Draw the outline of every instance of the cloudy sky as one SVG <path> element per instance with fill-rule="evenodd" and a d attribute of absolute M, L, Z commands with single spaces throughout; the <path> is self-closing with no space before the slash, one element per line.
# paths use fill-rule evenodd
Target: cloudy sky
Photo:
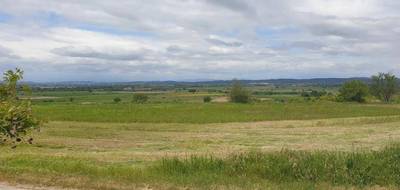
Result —
<path fill-rule="evenodd" d="M 0 71 L 16 67 L 24 68 L 28 81 L 76 81 L 80 80 L 97 81 L 175 80 L 222 79 L 238 78 L 245 79 L 294 78 L 334 77 L 369 76 L 379 71 L 400 74 L 400 1 L 395 0 L 239 0 L 86 0 L 0 0 Z"/>

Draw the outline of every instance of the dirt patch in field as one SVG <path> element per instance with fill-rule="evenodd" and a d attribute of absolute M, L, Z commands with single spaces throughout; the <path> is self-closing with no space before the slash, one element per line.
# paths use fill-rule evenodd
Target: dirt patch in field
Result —
<path fill-rule="evenodd" d="M 229 98 L 225 96 L 221 96 L 223 97 L 217 97 L 213 98 L 212 102 L 216 102 L 220 103 L 229 102 Z"/>
<path fill-rule="evenodd" d="M 37 96 L 35 97 L 22 97 L 19 99 L 25 99 L 38 100 L 42 100 L 57 99 L 61 97 L 44 96 Z"/>
<path fill-rule="evenodd" d="M 52 187 L 37 187 L 28 185 L 12 184 L 4 183 L 0 182 L 0 190 L 74 190 L 72 189 L 63 189 Z"/>

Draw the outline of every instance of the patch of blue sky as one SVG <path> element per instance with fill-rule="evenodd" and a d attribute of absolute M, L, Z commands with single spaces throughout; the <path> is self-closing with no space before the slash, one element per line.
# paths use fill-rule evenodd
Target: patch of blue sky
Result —
<path fill-rule="evenodd" d="M 107 26 L 103 26 L 92 24 L 85 23 L 81 23 L 76 25 L 75 26 L 75 27 L 80 29 L 89 31 L 98 32 L 114 35 L 121 36 L 132 36 L 148 38 L 153 38 L 157 36 L 154 33 L 150 32 L 134 30 L 126 30 L 118 29 L 114 27 Z"/>
<path fill-rule="evenodd" d="M 41 12 L 37 12 L 32 15 L 30 15 L 30 19 L 34 20 L 35 22 L 39 24 L 43 27 L 51 27 L 66 26 L 70 24 L 72 22 L 70 21 L 64 17 L 54 12 L 49 11 L 51 12 L 39 11 Z"/>
<path fill-rule="evenodd" d="M 0 12 L 0 22 L 3 23 L 7 22 L 12 19 L 12 16 L 6 13 L 2 12 Z"/>
<path fill-rule="evenodd" d="M 255 30 L 257 37 L 263 40 L 264 40 L 266 47 L 274 49 L 285 49 L 291 53 L 295 54 L 298 53 L 304 53 L 304 49 L 300 48 L 288 48 L 287 46 L 290 39 L 293 39 L 293 36 L 298 36 L 303 31 L 298 28 L 294 27 L 273 27 L 275 28 L 269 27 L 257 27 Z"/>
<path fill-rule="evenodd" d="M 273 27 L 275 28 L 269 27 L 257 27 L 255 30 L 257 36 L 264 38 L 268 38 L 268 39 L 272 38 L 276 38 L 289 35 L 297 34 L 302 32 L 299 28 L 293 27 Z"/>

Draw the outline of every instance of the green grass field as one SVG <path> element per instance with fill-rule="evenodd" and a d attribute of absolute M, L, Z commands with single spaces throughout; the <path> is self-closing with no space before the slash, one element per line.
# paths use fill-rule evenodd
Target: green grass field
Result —
<path fill-rule="evenodd" d="M 236 104 L 224 102 L 202 103 L 203 96 L 209 95 L 216 99 L 224 94 L 184 93 L 166 92 L 150 94 L 149 103 L 135 104 L 130 101 L 132 94 L 115 92 L 94 93 L 84 92 L 45 92 L 35 96 L 48 98 L 34 100 L 34 113 L 47 120 L 39 133 L 33 133 L 34 145 L 19 145 L 15 150 L 6 145 L 0 145 L 0 181 L 12 182 L 81 189 L 291 189 L 400 189 L 400 150 L 397 144 L 400 137 L 400 108 L 394 104 L 362 104 L 321 101 L 287 101 L 283 102 L 267 101 L 248 104 Z M 123 101 L 117 104 L 111 101 L 117 94 Z"/>
<path fill-rule="evenodd" d="M 273 176 L 269 177 L 254 168 L 259 165 L 273 169 L 275 165 L 271 159 L 277 156 L 285 165 L 285 156 L 299 155 L 300 159 L 315 159 L 316 167 L 325 162 L 331 162 L 340 166 L 338 170 L 343 171 L 342 166 L 349 156 L 358 152 L 365 162 L 372 163 L 383 153 L 370 154 L 371 150 L 379 151 L 387 145 L 394 143 L 400 136 L 400 116 L 385 116 L 383 117 L 339 118 L 335 119 L 232 123 L 197 124 L 139 123 L 111 123 L 51 121 L 40 132 L 35 134 L 35 143 L 31 145 L 22 145 L 14 149 L 4 146 L 0 147 L 0 179 L 13 182 L 68 187 L 83 189 L 130 189 L 150 187 L 157 189 L 179 189 L 185 187 L 197 189 L 269 189 L 299 189 L 344 188 L 349 187 L 362 188 L 378 186 L 395 189 L 397 178 L 386 178 L 389 172 L 397 172 L 396 167 L 386 168 L 386 172 L 376 178 L 370 179 L 364 183 L 356 180 L 364 180 L 364 176 L 354 176 L 354 181 L 338 181 L 330 175 L 314 181 L 308 181 L 302 176 L 280 179 L 278 175 L 285 176 L 290 172 L 295 176 L 295 171 L 287 171 L 283 168 L 277 168 Z M 232 160 L 236 155 L 244 153 L 245 159 L 255 159 L 246 152 L 256 152 L 261 154 L 261 160 L 254 165 L 246 160 L 235 172 L 229 169 L 240 160 Z M 193 155 L 197 156 L 194 163 L 185 161 L 180 162 L 174 159 L 190 159 Z M 278 153 L 283 149 L 306 152 L 295 152 L 288 154 Z M 387 162 L 382 162 L 372 167 L 380 167 Z M 360 172 L 366 168 L 356 168 L 354 172 Z M 321 172 L 318 169 L 304 172 Z M 317 150 L 329 152 L 311 153 Z M 178 169 L 170 164 L 179 164 Z M 248 171 L 249 176 L 240 176 Z M 399 152 L 393 152 L 394 159 Z M 223 166 L 219 168 L 214 162 Z M 339 156 L 337 163 L 335 154 Z M 310 173 L 315 176 L 320 173 Z"/>
<path fill-rule="evenodd" d="M 261 103 L 253 104 L 213 103 L 208 104 L 200 103 L 178 103 L 146 104 L 135 104 L 131 103 L 123 104 L 96 104 L 92 105 L 72 104 L 43 104 L 34 106 L 36 113 L 42 118 L 47 120 L 64 121 L 106 122 L 137 122 L 160 123 L 209 123 L 232 122 L 262 121 L 269 120 L 299 120 L 331 118 L 371 116 L 400 115 L 400 109 L 396 107 L 391 107 L 379 105 L 369 105 L 327 102 L 311 102 L 309 103 Z"/>

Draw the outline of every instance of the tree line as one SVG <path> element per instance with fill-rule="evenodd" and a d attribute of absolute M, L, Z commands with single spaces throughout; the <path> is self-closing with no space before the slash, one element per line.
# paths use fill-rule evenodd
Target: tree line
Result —
<path fill-rule="evenodd" d="M 358 80 L 349 81 L 343 84 L 339 90 L 338 101 L 346 101 L 365 102 L 367 97 L 370 95 L 372 95 L 383 102 L 387 103 L 391 101 L 398 89 L 397 79 L 396 76 L 390 73 L 379 73 L 371 77 L 372 81 L 370 85 Z"/>
<path fill-rule="evenodd" d="M 391 101 L 398 89 L 398 85 L 396 76 L 390 73 L 379 73 L 371 77 L 371 84 L 366 84 L 365 82 L 358 80 L 353 80 L 345 82 L 340 88 L 339 92 L 335 99 L 340 102 L 347 101 L 351 102 L 352 101 L 361 103 L 366 102 L 366 98 L 371 95 L 375 97 L 383 102 L 387 103 Z M 248 90 L 245 89 L 238 80 L 233 80 L 231 88 L 229 95 L 230 101 L 236 103 L 248 103 L 252 101 L 251 94 Z M 319 98 L 326 95 L 331 94 L 321 90 L 321 92 L 313 90 L 314 91 L 308 92 L 302 91 L 301 96 L 306 98 L 313 97 Z"/>

